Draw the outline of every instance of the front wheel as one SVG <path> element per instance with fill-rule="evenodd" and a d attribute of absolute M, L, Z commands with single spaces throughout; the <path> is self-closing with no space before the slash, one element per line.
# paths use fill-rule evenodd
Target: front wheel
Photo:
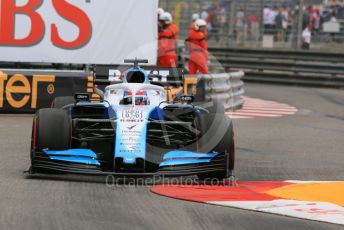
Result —
<path fill-rule="evenodd" d="M 198 175 L 199 179 L 203 180 L 207 179 L 218 179 L 220 180 L 225 178 L 234 170 L 235 160 L 235 149 L 234 136 L 233 125 L 231 119 L 227 116 L 223 114 L 209 114 L 203 116 L 200 121 L 200 127 L 201 131 L 200 138 L 200 148 L 201 152 L 216 152 L 228 156 L 227 158 L 228 162 L 226 162 L 227 168 L 211 173 L 207 173 Z"/>
<path fill-rule="evenodd" d="M 65 150 L 70 148 L 71 136 L 71 120 L 69 115 L 67 111 L 59 109 L 42 109 L 37 112 L 36 117 L 36 148 L 42 150 L 42 149 L 59 150 Z"/>
<path fill-rule="evenodd" d="M 31 168 L 33 172 L 45 172 L 45 170 L 38 170 L 34 168 L 34 163 L 36 155 L 36 151 L 40 152 L 45 149 L 54 150 L 65 150 L 70 149 L 71 145 L 71 121 L 70 116 L 67 111 L 59 109 L 40 109 L 36 114 L 34 118 L 32 131 L 31 152 Z"/>

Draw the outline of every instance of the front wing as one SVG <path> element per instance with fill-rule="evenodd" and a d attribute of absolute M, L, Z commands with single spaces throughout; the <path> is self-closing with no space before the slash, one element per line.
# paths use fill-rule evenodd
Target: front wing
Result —
<path fill-rule="evenodd" d="M 209 153 L 197 153 L 185 151 L 172 151 L 165 154 L 163 160 L 159 165 L 157 171 L 151 172 L 139 171 L 141 172 L 127 170 L 118 172 L 114 171 L 106 171 L 102 170 L 101 163 L 97 160 L 97 156 L 93 151 L 86 149 L 70 149 L 72 150 L 60 151 L 54 151 L 44 150 L 35 152 L 34 156 L 31 161 L 31 166 L 29 173 L 41 172 L 42 170 L 46 170 L 56 172 L 98 176 L 103 175 L 111 175 L 117 177 L 139 177 L 162 176 L 188 176 L 219 172 L 225 172 L 228 177 L 230 173 L 228 169 L 229 158 L 229 154 Z"/>

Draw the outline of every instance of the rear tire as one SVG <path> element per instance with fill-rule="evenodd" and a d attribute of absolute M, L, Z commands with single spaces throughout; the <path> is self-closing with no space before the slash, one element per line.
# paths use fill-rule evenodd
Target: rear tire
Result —
<path fill-rule="evenodd" d="M 200 152 L 216 152 L 229 155 L 229 162 L 227 162 L 228 168 L 225 170 L 212 173 L 207 173 L 198 175 L 199 179 L 203 180 L 208 179 L 217 179 L 221 180 L 227 177 L 227 172 L 230 172 L 234 170 L 235 158 L 235 148 L 234 137 L 233 126 L 232 122 L 229 117 L 224 114 L 208 114 L 201 117 L 200 122 L 201 137 L 199 141 L 200 143 Z"/>
<path fill-rule="evenodd" d="M 202 108 L 207 110 L 209 113 L 210 114 L 225 114 L 225 109 L 223 104 L 217 100 L 213 100 L 215 101 L 203 102 L 197 102 L 193 104 L 196 106 L 198 106 Z"/>
<path fill-rule="evenodd" d="M 203 78 L 199 78 L 196 87 L 196 92 L 194 96 L 194 102 L 193 104 L 209 111 L 209 114 L 225 114 L 225 111 L 224 104 L 220 102 L 220 100 L 215 98 L 210 101 L 207 101 L 206 98 L 206 80 Z M 192 92 L 192 88 L 191 88 L 187 90 L 188 94 Z"/>
<path fill-rule="evenodd" d="M 65 96 L 61 97 L 56 97 L 52 103 L 51 108 L 61 109 L 65 106 L 67 105 L 74 104 L 75 100 L 74 101 L 74 97 L 70 96 Z"/>

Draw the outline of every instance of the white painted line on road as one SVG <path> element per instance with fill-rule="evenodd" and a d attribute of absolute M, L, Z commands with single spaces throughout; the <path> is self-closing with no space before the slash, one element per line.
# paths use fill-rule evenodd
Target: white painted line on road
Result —
<path fill-rule="evenodd" d="M 257 99 L 248 97 L 244 97 L 244 101 L 245 101 L 243 108 L 240 109 L 235 111 L 229 111 L 228 110 L 227 115 L 233 119 L 239 119 L 258 118 L 262 118 L 266 117 L 269 118 L 286 116 L 295 114 L 298 110 L 298 109 L 294 107 L 289 105 L 271 101 L 266 101 L 261 99 Z"/>

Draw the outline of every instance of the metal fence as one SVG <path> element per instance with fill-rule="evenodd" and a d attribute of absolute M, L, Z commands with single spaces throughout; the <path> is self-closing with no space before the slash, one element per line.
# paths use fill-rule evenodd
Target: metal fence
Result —
<path fill-rule="evenodd" d="M 286 49 L 301 49 L 301 34 L 306 24 L 314 23 L 314 30 L 312 34 L 312 49 L 331 51 L 343 51 L 344 35 L 344 3 L 337 1 L 338 5 L 334 6 L 330 4 L 330 1 L 322 0 L 217 0 L 213 1 L 205 0 L 160 0 L 160 6 L 173 14 L 175 23 L 180 27 L 182 39 L 187 37 L 191 21 L 192 14 L 197 13 L 204 19 L 208 21 L 208 25 L 209 35 L 208 39 L 210 46 L 227 47 L 273 48 Z M 269 22 L 269 11 L 276 15 L 280 11 L 288 20 L 276 26 L 276 20 Z M 339 28 L 338 32 L 329 31 L 324 23 L 330 20 L 334 12 Z M 311 20 L 317 16 L 317 21 Z"/>

